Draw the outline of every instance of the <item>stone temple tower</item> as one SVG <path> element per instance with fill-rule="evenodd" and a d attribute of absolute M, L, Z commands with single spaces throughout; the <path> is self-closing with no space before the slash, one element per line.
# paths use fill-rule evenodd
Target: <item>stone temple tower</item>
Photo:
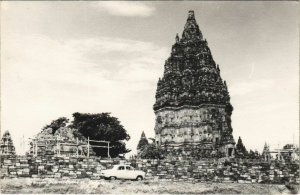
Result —
<path fill-rule="evenodd" d="M 7 155 L 12 156 L 16 155 L 15 151 L 15 147 L 14 146 L 13 141 L 9 132 L 10 131 L 5 131 L 0 141 L 0 154 L 4 156 Z"/>
<path fill-rule="evenodd" d="M 165 61 L 163 78 L 159 78 L 157 86 L 156 96 L 156 101 L 153 107 L 156 117 L 155 130 L 156 138 L 156 143 L 161 146 L 165 146 L 169 150 L 173 150 L 184 151 L 188 153 L 196 149 L 208 154 L 215 153 L 224 156 L 233 156 L 235 143 L 232 135 L 231 116 L 233 109 L 230 103 L 230 98 L 227 87 L 226 82 L 221 79 L 219 66 L 215 63 L 207 42 L 204 38 L 195 19 L 194 11 L 189 11 L 187 20 L 181 38 L 176 34 L 175 42 L 172 48 L 170 57 Z"/>

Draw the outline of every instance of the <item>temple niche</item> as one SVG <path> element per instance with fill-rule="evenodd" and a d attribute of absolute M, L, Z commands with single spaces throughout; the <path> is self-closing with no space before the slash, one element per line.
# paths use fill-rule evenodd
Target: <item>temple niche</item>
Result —
<path fill-rule="evenodd" d="M 159 78 L 155 97 L 156 101 L 153 107 L 156 117 L 155 127 L 156 143 L 167 148 L 178 149 L 182 151 L 188 150 L 192 147 L 201 151 L 202 149 L 209 153 L 222 153 L 223 156 L 233 156 L 235 143 L 232 134 L 231 119 L 231 115 L 233 108 L 230 103 L 230 97 L 228 91 L 226 82 L 221 79 L 219 66 L 214 61 L 206 40 L 203 36 L 195 19 L 194 11 L 189 11 L 187 20 L 181 39 L 177 34 L 175 38 L 175 42 L 172 48 L 170 57 L 165 62 L 163 78 Z"/>

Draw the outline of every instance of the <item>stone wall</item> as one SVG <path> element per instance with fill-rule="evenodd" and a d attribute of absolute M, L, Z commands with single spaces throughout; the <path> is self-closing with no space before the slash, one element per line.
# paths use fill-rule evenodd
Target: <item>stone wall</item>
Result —
<path fill-rule="evenodd" d="M 295 183 L 299 183 L 299 162 L 285 164 L 275 161 L 268 163 L 260 161 L 240 160 L 229 160 L 231 161 L 205 159 L 197 161 L 193 160 L 146 160 L 136 159 L 129 161 L 132 166 L 147 173 L 146 179 L 154 179 L 174 181 L 214 182 L 229 182 L 252 183 L 283 183 L 288 182 Z M 72 179 L 81 178 L 100 179 L 100 174 L 101 170 L 120 163 L 120 159 L 102 159 L 98 158 L 54 157 L 31 157 L 19 156 L 6 159 L 1 158 L 1 176 L 13 178 L 23 177 L 42 178 L 68 178 Z"/>
<path fill-rule="evenodd" d="M 70 157 L 52 157 L 48 156 L 42 157 L 32 157 L 18 156 L 20 157 L 5 159 L 1 159 L 1 170 L 2 176 L 15 177 L 30 177 L 37 178 L 35 177 L 48 178 L 61 178 L 63 177 L 75 179 L 76 178 L 84 178 L 99 179 L 101 170 L 111 166 L 113 163 L 116 164 L 120 163 L 116 160 L 101 160 L 100 158 Z"/>
<path fill-rule="evenodd" d="M 276 184 L 288 182 L 295 183 L 299 183 L 299 163 L 283 164 L 279 162 L 275 162 L 268 163 L 260 161 L 240 160 L 233 160 L 227 161 L 206 159 L 197 161 L 187 160 L 177 161 L 179 160 L 166 160 L 162 161 L 154 160 L 139 160 L 135 163 L 138 168 L 147 172 L 149 178 L 156 178 L 164 180 L 177 181 L 181 181 L 210 182 L 228 182 L 251 183 L 274 183 Z"/>

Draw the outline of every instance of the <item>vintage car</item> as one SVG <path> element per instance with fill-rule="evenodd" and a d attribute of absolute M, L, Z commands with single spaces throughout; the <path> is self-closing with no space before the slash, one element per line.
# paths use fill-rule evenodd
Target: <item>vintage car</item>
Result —
<path fill-rule="evenodd" d="M 121 164 L 122 165 L 114 165 L 111 169 L 103 170 L 101 172 L 101 177 L 106 178 L 104 179 L 109 179 L 113 180 L 118 179 L 127 179 L 136 180 L 140 181 L 144 179 L 146 174 L 144 171 L 136 170 L 132 167 L 128 165 L 124 164 L 125 165 Z"/>

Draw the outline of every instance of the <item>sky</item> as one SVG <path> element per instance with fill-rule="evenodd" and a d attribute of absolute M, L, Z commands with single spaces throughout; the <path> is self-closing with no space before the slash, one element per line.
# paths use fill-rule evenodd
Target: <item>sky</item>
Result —
<path fill-rule="evenodd" d="M 226 80 L 234 109 L 232 116 L 233 135 L 236 141 L 240 135 L 247 149 L 262 151 L 265 142 L 269 143 L 272 149 L 282 146 L 287 143 L 299 143 L 299 98 L 299 57 L 298 2 L 270 2 L 248 1 L 244 2 L 216 1 L 190 2 L 184 1 L 142 2 L 135 1 L 111 2 L 91 1 L 87 2 L 79 1 L 74 2 L 68 1 L 43 2 L 39 1 L 9 2 L 1 1 L 1 135 L 9 129 L 18 154 L 24 153 L 22 138 L 24 136 L 25 141 L 37 134 L 45 125 L 58 118 L 64 116 L 72 119 L 73 112 L 93 113 L 110 112 L 112 116 L 117 117 L 128 132 L 132 138 L 126 144 L 133 151 L 129 154 L 135 154 L 137 144 L 143 130 L 147 137 L 154 137 L 155 116 L 153 109 L 157 81 L 163 74 L 164 61 L 168 58 L 177 33 L 181 36 L 189 10 L 194 10 L 197 22 L 211 50 L 214 60 L 220 66 L 222 79 Z"/>

